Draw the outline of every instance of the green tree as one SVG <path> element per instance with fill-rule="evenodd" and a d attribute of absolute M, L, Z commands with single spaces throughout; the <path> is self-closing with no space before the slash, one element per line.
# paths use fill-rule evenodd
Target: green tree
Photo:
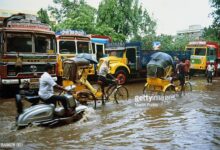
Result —
<path fill-rule="evenodd" d="M 37 13 L 38 17 L 42 23 L 49 24 L 50 24 L 49 16 L 48 15 L 47 10 L 45 10 L 41 8 Z"/>
<path fill-rule="evenodd" d="M 55 2 L 55 7 L 49 6 L 49 10 L 56 19 L 58 22 L 58 24 L 56 26 L 56 30 L 69 29 L 79 30 L 83 30 L 88 33 L 93 33 L 94 31 L 95 23 L 95 19 L 96 9 L 92 7 L 85 2 L 85 0 L 72 0 L 74 1 L 66 0 L 53 0 L 54 4 Z"/>
<path fill-rule="evenodd" d="M 218 26 L 220 26 L 220 0 L 210 0 L 212 4 L 211 6 L 215 9 L 214 10 L 212 14 L 214 18 L 214 22 L 213 25 Z"/>
<path fill-rule="evenodd" d="M 203 38 L 208 41 L 212 41 L 219 42 L 220 44 L 220 33 L 218 28 L 212 25 L 206 28 L 204 28 Z"/>
<path fill-rule="evenodd" d="M 143 10 L 141 6 L 139 6 L 139 0 L 129 0 L 125 1 L 119 0 L 102 0 L 100 4 L 98 9 L 97 18 L 97 24 L 100 25 L 104 24 L 107 25 L 112 28 L 118 33 L 122 34 L 130 38 L 136 38 L 143 37 L 147 34 L 151 33 L 155 33 L 155 29 L 156 23 L 154 20 L 152 20 L 147 11 L 148 10 Z"/>
<path fill-rule="evenodd" d="M 210 26 L 204 29 L 203 38 L 206 40 L 219 42 L 220 44 L 220 0 L 210 0 L 211 4 L 211 5 L 214 9 L 213 13 L 212 14 L 212 15 L 214 19 L 213 24 Z"/>

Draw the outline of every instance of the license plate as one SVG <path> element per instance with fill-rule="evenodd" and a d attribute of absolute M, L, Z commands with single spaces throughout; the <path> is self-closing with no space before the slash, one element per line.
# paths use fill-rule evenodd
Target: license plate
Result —
<path fill-rule="evenodd" d="M 30 83 L 35 82 L 39 82 L 39 79 L 37 78 L 31 78 L 30 81 Z"/>
<path fill-rule="evenodd" d="M 31 78 L 30 81 L 29 88 L 31 89 L 35 89 L 39 88 L 39 79 L 37 78 Z"/>

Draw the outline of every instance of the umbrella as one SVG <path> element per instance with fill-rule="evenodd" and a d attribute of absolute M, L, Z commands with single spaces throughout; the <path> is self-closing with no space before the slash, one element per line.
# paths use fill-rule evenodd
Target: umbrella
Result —
<path fill-rule="evenodd" d="M 94 54 L 82 53 L 77 55 L 76 54 L 76 58 L 83 58 L 89 61 L 94 64 L 97 64 L 98 62 L 96 59 Z"/>

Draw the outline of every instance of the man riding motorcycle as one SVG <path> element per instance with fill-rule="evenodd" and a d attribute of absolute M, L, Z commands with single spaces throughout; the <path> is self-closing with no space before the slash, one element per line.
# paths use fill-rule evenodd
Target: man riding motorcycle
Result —
<path fill-rule="evenodd" d="M 67 98 L 64 96 L 59 96 L 54 94 L 54 88 L 67 92 L 69 92 L 61 86 L 58 85 L 53 79 L 50 74 L 52 73 L 53 66 L 52 65 L 48 63 L 45 67 L 45 71 L 41 76 L 39 80 L 39 91 L 38 93 L 43 102 L 45 102 L 47 104 L 54 104 L 56 107 L 56 102 L 59 101 L 61 102 L 65 110 L 65 116 L 70 116 L 74 114 L 75 108 L 74 109 L 74 110 L 68 108 L 67 103 Z"/>

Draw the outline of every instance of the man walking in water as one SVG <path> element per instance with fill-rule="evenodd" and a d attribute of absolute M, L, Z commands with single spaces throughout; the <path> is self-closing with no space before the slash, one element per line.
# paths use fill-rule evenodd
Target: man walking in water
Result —
<path fill-rule="evenodd" d="M 207 67 L 207 81 L 208 83 L 212 83 L 212 77 L 214 76 L 215 68 L 213 62 L 211 62 Z"/>

